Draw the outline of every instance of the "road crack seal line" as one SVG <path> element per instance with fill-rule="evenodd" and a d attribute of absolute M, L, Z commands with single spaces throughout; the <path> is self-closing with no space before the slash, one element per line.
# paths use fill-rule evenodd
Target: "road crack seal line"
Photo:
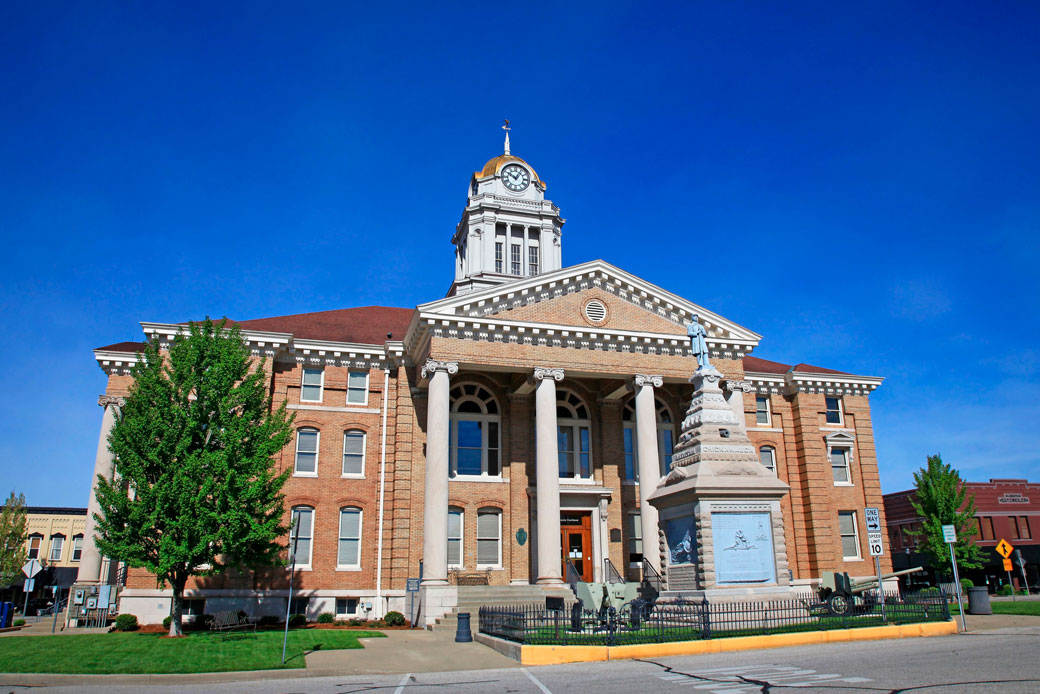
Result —
<path fill-rule="evenodd" d="M 733 686 L 736 682 L 732 679 L 717 679 L 680 671 L 662 663 L 646 659 L 633 659 L 636 661 L 651 664 L 663 669 L 665 673 L 680 675 L 696 681 L 709 682 Z M 797 685 L 773 684 L 767 681 L 757 680 L 734 673 L 726 676 L 735 677 L 749 685 L 760 687 L 760 694 L 771 694 L 778 689 L 806 689 L 805 685 Z M 826 682 L 827 688 L 831 690 L 870 691 L 886 692 L 886 694 L 901 694 L 912 691 L 913 687 L 903 690 L 890 690 L 878 687 L 863 686 L 859 687 L 834 685 L 830 682 Z"/>

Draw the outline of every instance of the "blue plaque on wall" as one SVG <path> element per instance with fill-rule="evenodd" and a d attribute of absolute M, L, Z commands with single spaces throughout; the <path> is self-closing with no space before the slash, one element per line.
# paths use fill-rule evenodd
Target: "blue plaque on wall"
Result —
<path fill-rule="evenodd" d="M 765 512 L 729 513 L 711 513 L 716 577 L 716 584 L 747 584 L 770 583 L 776 581 L 770 514 Z"/>
<path fill-rule="evenodd" d="M 664 521 L 666 539 L 669 552 L 669 565 L 673 566 L 696 563 L 697 558 L 696 538 L 693 515 Z"/>

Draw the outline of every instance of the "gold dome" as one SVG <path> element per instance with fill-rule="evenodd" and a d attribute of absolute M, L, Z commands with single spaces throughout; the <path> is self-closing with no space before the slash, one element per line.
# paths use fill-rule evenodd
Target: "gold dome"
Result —
<path fill-rule="evenodd" d="M 486 163 L 481 171 L 474 173 L 474 177 L 480 179 L 499 174 L 502 168 L 509 163 L 513 162 L 517 162 L 524 165 L 527 169 L 531 171 L 533 181 L 540 185 L 544 189 L 546 184 L 538 176 L 532 167 L 524 160 L 518 157 L 507 154 L 503 154 L 491 159 Z"/>

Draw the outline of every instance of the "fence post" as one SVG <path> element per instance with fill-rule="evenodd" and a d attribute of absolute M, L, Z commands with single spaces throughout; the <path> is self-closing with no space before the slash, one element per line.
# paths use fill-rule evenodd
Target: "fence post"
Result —
<path fill-rule="evenodd" d="M 709 600 L 705 597 L 702 602 L 700 607 L 701 611 L 702 635 L 703 639 L 707 640 L 711 639 L 712 635 L 711 614 Z"/>

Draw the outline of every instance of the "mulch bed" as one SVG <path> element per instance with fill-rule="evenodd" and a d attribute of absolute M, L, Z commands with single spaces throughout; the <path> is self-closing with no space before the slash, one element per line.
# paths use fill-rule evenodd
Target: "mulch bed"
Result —
<path fill-rule="evenodd" d="M 363 625 L 353 626 L 334 624 L 324 624 L 310 623 L 303 627 L 291 627 L 291 629 L 330 629 L 372 631 L 405 630 L 411 628 L 408 624 L 401 626 L 367 626 Z M 158 624 L 141 625 L 136 632 L 142 634 L 168 634 L 169 628 Z M 258 627 L 258 630 L 276 630 L 280 631 L 284 628 L 284 624 L 264 627 Z M 185 634 L 189 634 L 195 631 L 209 631 L 207 630 L 195 630 L 186 625 Z"/>

